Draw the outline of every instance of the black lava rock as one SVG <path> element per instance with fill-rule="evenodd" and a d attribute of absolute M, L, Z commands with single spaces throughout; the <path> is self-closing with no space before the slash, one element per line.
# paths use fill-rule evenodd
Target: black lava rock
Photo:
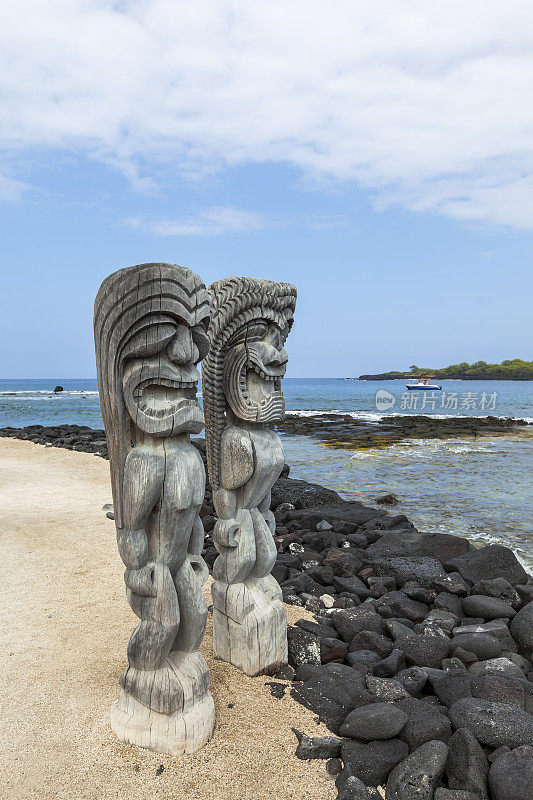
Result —
<path fill-rule="evenodd" d="M 475 549 L 457 558 L 450 559 L 446 566 L 450 571 L 455 570 L 459 572 L 465 580 L 473 584 L 481 580 L 501 577 L 513 585 L 526 583 L 527 574 L 512 551 L 508 548 L 500 545 L 491 545 L 486 547 Z"/>
<path fill-rule="evenodd" d="M 320 643 L 317 637 L 311 633 L 300 628 L 293 627 L 289 627 L 287 632 L 288 644 L 288 659 L 289 663 L 293 668 L 297 668 L 303 664 L 314 664 L 319 665 L 321 661 Z"/>
<path fill-rule="evenodd" d="M 399 737 L 408 744 L 411 751 L 415 750 L 421 745 L 433 740 L 439 740 L 445 742 L 450 738 L 452 731 L 449 719 L 434 706 L 427 702 L 413 698 L 398 701 L 397 706 L 407 714 L 408 720 Z"/>
<path fill-rule="evenodd" d="M 342 740 L 335 737 L 310 737 L 292 728 L 298 740 L 298 746 L 296 752 L 297 757 L 304 760 L 311 759 L 328 759 L 340 756 L 341 750 Z"/>
<path fill-rule="evenodd" d="M 446 765 L 446 772 L 449 788 L 472 792 L 482 800 L 488 800 L 487 781 L 489 766 L 487 758 L 482 748 L 472 733 L 468 728 L 462 728 L 457 730 L 448 742 L 448 757 Z"/>
<path fill-rule="evenodd" d="M 533 653 L 533 600 L 523 607 L 516 615 L 510 625 L 510 631 L 524 655 L 531 660 Z"/>
<path fill-rule="evenodd" d="M 533 796 L 533 746 L 521 746 L 508 753 L 501 755 L 491 766 L 489 774 L 489 785 L 492 800 L 530 800 Z"/>
<path fill-rule="evenodd" d="M 527 744 L 533 745 L 533 717 L 526 712 L 513 706 L 506 704 L 473 698 L 465 698 L 456 702 L 450 709 L 450 718 L 454 727 L 458 729 L 464 727 L 469 728 L 480 743 L 496 748 L 506 744 L 512 748 Z"/>
<path fill-rule="evenodd" d="M 342 745 L 342 759 L 344 763 L 350 766 L 354 774 L 367 786 L 376 786 L 384 785 L 392 769 L 407 757 L 409 751 L 406 743 L 394 738 L 387 740 L 371 741 L 367 743 L 361 743 L 353 741 L 345 741 Z"/>
<path fill-rule="evenodd" d="M 341 735 L 361 739 L 365 741 L 389 739 L 397 736 L 405 725 L 408 718 L 405 712 L 389 703 L 380 702 L 355 709 L 348 714 L 340 731 Z"/>
<path fill-rule="evenodd" d="M 471 595 L 462 599 L 462 604 L 465 615 L 472 617 L 480 617 L 488 621 L 495 619 L 499 619 L 506 618 L 510 619 L 514 617 L 516 613 L 512 606 L 504 601 L 497 598 L 480 595 Z"/>
<path fill-rule="evenodd" d="M 341 637 L 345 642 L 350 643 L 359 632 L 366 631 L 374 631 L 380 633 L 382 630 L 382 622 L 381 618 L 374 610 L 371 606 L 367 608 L 366 604 L 353 609 L 343 610 L 330 614 L 329 619 Z"/>
<path fill-rule="evenodd" d="M 445 768 L 448 750 L 445 744 L 440 741 L 430 741 L 420 747 L 408 756 L 393 769 L 386 784 L 386 800 L 433 800 L 435 789 Z"/>

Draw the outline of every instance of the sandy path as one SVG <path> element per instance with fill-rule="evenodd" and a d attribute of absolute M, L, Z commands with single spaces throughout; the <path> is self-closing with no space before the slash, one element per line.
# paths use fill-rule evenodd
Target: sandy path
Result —
<path fill-rule="evenodd" d="M 116 550 L 114 528 L 100 507 L 111 499 L 107 462 L 95 456 L 0 438 L 0 676 L 0 797 L 6 800 L 79 799 L 170 800 L 213 798 L 220 800 L 328 800 L 336 795 L 334 784 L 326 775 L 323 762 L 302 762 L 294 757 L 296 741 L 290 725 L 315 735 L 327 734 L 325 727 L 314 724 L 313 715 L 287 696 L 281 700 L 272 699 L 264 677 L 252 679 L 212 657 L 210 619 L 202 650 L 211 670 L 212 691 L 216 704 L 217 726 L 213 740 L 197 755 L 177 757 L 163 756 L 117 742 L 108 725 L 109 708 L 117 693 L 117 678 L 125 666 L 126 643 L 137 621 L 126 601 L 122 578 L 123 568 Z M 288 607 L 290 622 L 306 614 Z"/>

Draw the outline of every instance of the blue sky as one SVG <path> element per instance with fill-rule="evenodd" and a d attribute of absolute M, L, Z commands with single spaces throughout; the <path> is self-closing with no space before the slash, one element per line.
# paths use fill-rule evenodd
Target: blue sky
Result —
<path fill-rule="evenodd" d="M 0 333 L 3 342 L 0 377 L 90 377 L 95 374 L 92 335 L 92 303 L 101 280 L 116 268 L 147 261 L 167 261 L 191 267 L 208 283 L 227 274 L 251 275 L 294 282 L 299 292 L 295 326 L 288 342 L 291 376 L 333 376 L 482 359 L 531 358 L 530 296 L 533 247 L 533 159 L 531 97 L 533 86 L 533 13 L 522 3 L 495 4 L 479 24 L 482 3 L 463 9 L 461 3 L 389 3 L 386 19 L 365 2 L 338 3 L 325 19 L 321 3 L 201 2 L 197 4 L 153 2 L 77 2 L 21 0 L 0 37 L 0 92 L 4 98 L 0 129 L 1 269 Z"/>

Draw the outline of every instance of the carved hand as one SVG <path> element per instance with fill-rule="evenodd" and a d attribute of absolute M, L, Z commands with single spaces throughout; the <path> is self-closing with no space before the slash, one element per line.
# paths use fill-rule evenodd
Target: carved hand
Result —
<path fill-rule="evenodd" d="M 240 526 L 236 519 L 231 518 L 229 519 L 217 519 L 213 533 L 213 539 L 216 545 L 234 548 L 238 546 L 238 540 L 234 537 Z"/>
<path fill-rule="evenodd" d="M 124 574 L 124 579 L 127 587 L 136 594 L 147 597 L 157 597 L 157 590 L 154 585 L 153 576 L 153 571 L 155 566 L 155 562 L 150 562 L 140 569 L 127 569 Z"/>

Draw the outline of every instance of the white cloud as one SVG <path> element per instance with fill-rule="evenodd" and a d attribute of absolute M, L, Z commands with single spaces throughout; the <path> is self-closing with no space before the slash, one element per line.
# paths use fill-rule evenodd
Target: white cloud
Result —
<path fill-rule="evenodd" d="M 396 203 L 408 208 L 470 221 L 533 229 L 533 6 L 523 0 L 382 0 L 334 0 L 326 6 L 322 0 L 150 0 L 16 0 L 5 13 L 0 34 L 0 90 L 5 110 L 0 125 L 0 143 L 8 161 L 34 147 L 65 148 L 107 160 L 124 171 L 138 188 L 151 190 L 162 172 L 205 173 L 226 165 L 272 161 L 293 164 L 310 180 L 357 183 L 371 191 L 378 206 Z"/>
<path fill-rule="evenodd" d="M 20 201 L 24 193 L 32 188 L 30 185 L 24 182 L 16 180 L 0 173 L 0 199 L 12 203 L 16 203 Z"/>
<path fill-rule="evenodd" d="M 216 235 L 226 233 L 234 233 L 250 231 L 266 227 L 266 221 L 261 215 L 254 212 L 241 210 L 231 206 L 215 206 L 202 210 L 196 214 L 183 219 L 170 219 L 155 221 L 147 221 L 140 217 L 136 217 L 125 220 L 125 223 L 131 227 L 143 229 L 162 236 Z"/>

